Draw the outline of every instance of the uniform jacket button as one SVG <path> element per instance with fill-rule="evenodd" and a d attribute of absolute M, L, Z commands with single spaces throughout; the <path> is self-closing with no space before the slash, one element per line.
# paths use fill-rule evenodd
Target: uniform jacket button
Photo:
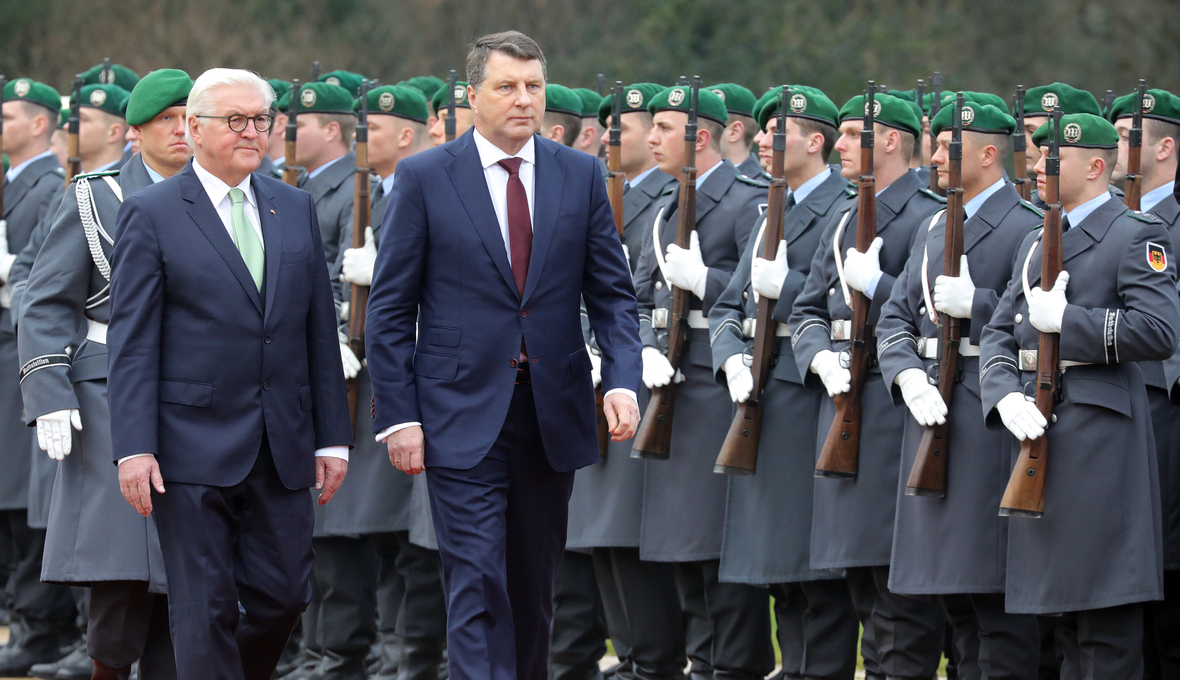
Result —
<path fill-rule="evenodd" d="M 828 292 L 829 297 L 830 296 L 834 296 L 835 293 L 835 289 L 834 288 L 830 288 Z"/>
<path fill-rule="evenodd" d="M 654 284 L 654 288 L 657 290 L 661 290 L 663 287 L 663 283 L 657 280 Z"/>
<path fill-rule="evenodd" d="M 1016 324 L 1020 324 L 1021 323 L 1023 319 L 1022 314 L 1018 313 L 1014 316 L 1014 320 Z"/>

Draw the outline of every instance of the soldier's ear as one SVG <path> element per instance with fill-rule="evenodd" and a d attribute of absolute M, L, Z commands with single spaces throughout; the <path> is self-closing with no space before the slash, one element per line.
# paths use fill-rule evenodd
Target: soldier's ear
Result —
<path fill-rule="evenodd" d="M 1165 137 L 1157 142 L 1156 158 L 1158 162 L 1163 162 L 1171 158 L 1176 151 L 1176 140 L 1172 137 Z"/>

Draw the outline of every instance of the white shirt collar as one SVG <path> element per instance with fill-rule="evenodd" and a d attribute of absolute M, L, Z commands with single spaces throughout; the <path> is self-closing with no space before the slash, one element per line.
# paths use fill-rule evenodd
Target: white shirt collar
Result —
<path fill-rule="evenodd" d="M 285 164 L 285 155 L 274 159 L 272 159 L 272 165 L 276 167 Z"/>
<path fill-rule="evenodd" d="M 381 179 L 382 190 L 384 195 L 388 195 L 391 193 L 394 182 L 395 173 L 391 173 L 388 177 Z"/>
<path fill-rule="evenodd" d="M 658 169 L 658 165 L 653 165 L 653 166 L 635 176 L 634 178 L 627 180 L 627 184 L 633 187 L 638 185 L 655 171 Z"/>
<path fill-rule="evenodd" d="M 799 186 L 792 194 L 795 198 L 795 204 L 797 205 L 801 203 L 821 184 L 828 179 L 832 172 L 830 166 L 825 165 L 823 170 L 819 173 Z"/>
<path fill-rule="evenodd" d="M 348 154 L 346 153 L 339 157 L 322 165 L 312 172 L 308 173 L 308 179 L 313 178 L 319 175 L 338 162 Z"/>
<path fill-rule="evenodd" d="M 228 184 L 205 169 L 195 157 L 193 163 L 194 170 L 214 207 L 218 206 L 227 196 L 231 188 Z M 249 175 L 234 188 L 242 189 L 245 194 L 245 200 L 252 206 L 257 207 L 254 194 L 251 185 L 251 176 Z"/>
<path fill-rule="evenodd" d="M 700 187 L 715 170 L 723 165 L 724 161 L 720 161 L 702 173 L 698 174 L 696 181 L 698 187 Z"/>
<path fill-rule="evenodd" d="M 25 161 L 18 165 L 10 167 L 6 175 L 6 179 L 10 182 L 14 181 L 25 168 L 33 162 L 45 157 L 52 155 L 52 150 L 47 150 Z"/>
<path fill-rule="evenodd" d="M 1174 193 L 1175 180 L 1166 183 L 1150 191 L 1143 194 L 1140 201 L 1142 212 L 1149 212 L 1165 198 Z"/>
<path fill-rule="evenodd" d="M 514 157 L 521 158 L 524 162 L 535 165 L 535 150 L 534 137 L 530 137 L 525 144 L 515 156 L 511 156 L 485 138 L 477 129 L 473 129 L 474 139 L 482 167 L 486 169 L 504 159 Z"/>
<path fill-rule="evenodd" d="M 1100 207 L 1113 198 L 1107 191 L 1103 191 L 1100 195 L 1076 207 L 1071 211 L 1064 213 L 1064 216 L 1069 218 L 1070 228 L 1078 226 L 1093 212 Z"/>
<path fill-rule="evenodd" d="M 978 194 L 964 205 L 964 209 L 967 219 L 972 218 L 987 200 L 998 191 L 1003 188 L 1005 184 L 1005 180 L 1001 178 Z"/>
<path fill-rule="evenodd" d="M 141 155 L 140 158 L 141 163 L 143 164 L 148 174 L 153 183 L 159 183 L 165 179 L 161 174 L 157 172 L 148 165 Z"/>

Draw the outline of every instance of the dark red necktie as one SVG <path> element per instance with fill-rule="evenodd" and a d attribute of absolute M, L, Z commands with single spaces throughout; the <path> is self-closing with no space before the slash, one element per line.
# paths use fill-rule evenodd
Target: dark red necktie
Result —
<path fill-rule="evenodd" d="M 507 215 L 512 272 L 519 293 L 523 296 L 528 271 L 533 235 L 526 191 L 518 173 L 523 159 L 514 157 L 497 162 L 509 173 L 507 188 Z"/>

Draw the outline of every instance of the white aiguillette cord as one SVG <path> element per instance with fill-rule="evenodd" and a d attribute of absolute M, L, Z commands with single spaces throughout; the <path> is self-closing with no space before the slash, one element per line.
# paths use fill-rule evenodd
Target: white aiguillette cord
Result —
<path fill-rule="evenodd" d="M 928 278 L 928 265 L 929 261 L 928 252 L 928 237 L 924 245 L 924 249 L 921 273 L 923 295 L 930 320 L 937 326 L 938 324 L 938 317 L 932 301 L 931 293 Z M 933 216 L 928 227 L 928 233 L 932 231 L 935 226 L 938 219 L 946 213 L 946 209 L 942 209 Z"/>

